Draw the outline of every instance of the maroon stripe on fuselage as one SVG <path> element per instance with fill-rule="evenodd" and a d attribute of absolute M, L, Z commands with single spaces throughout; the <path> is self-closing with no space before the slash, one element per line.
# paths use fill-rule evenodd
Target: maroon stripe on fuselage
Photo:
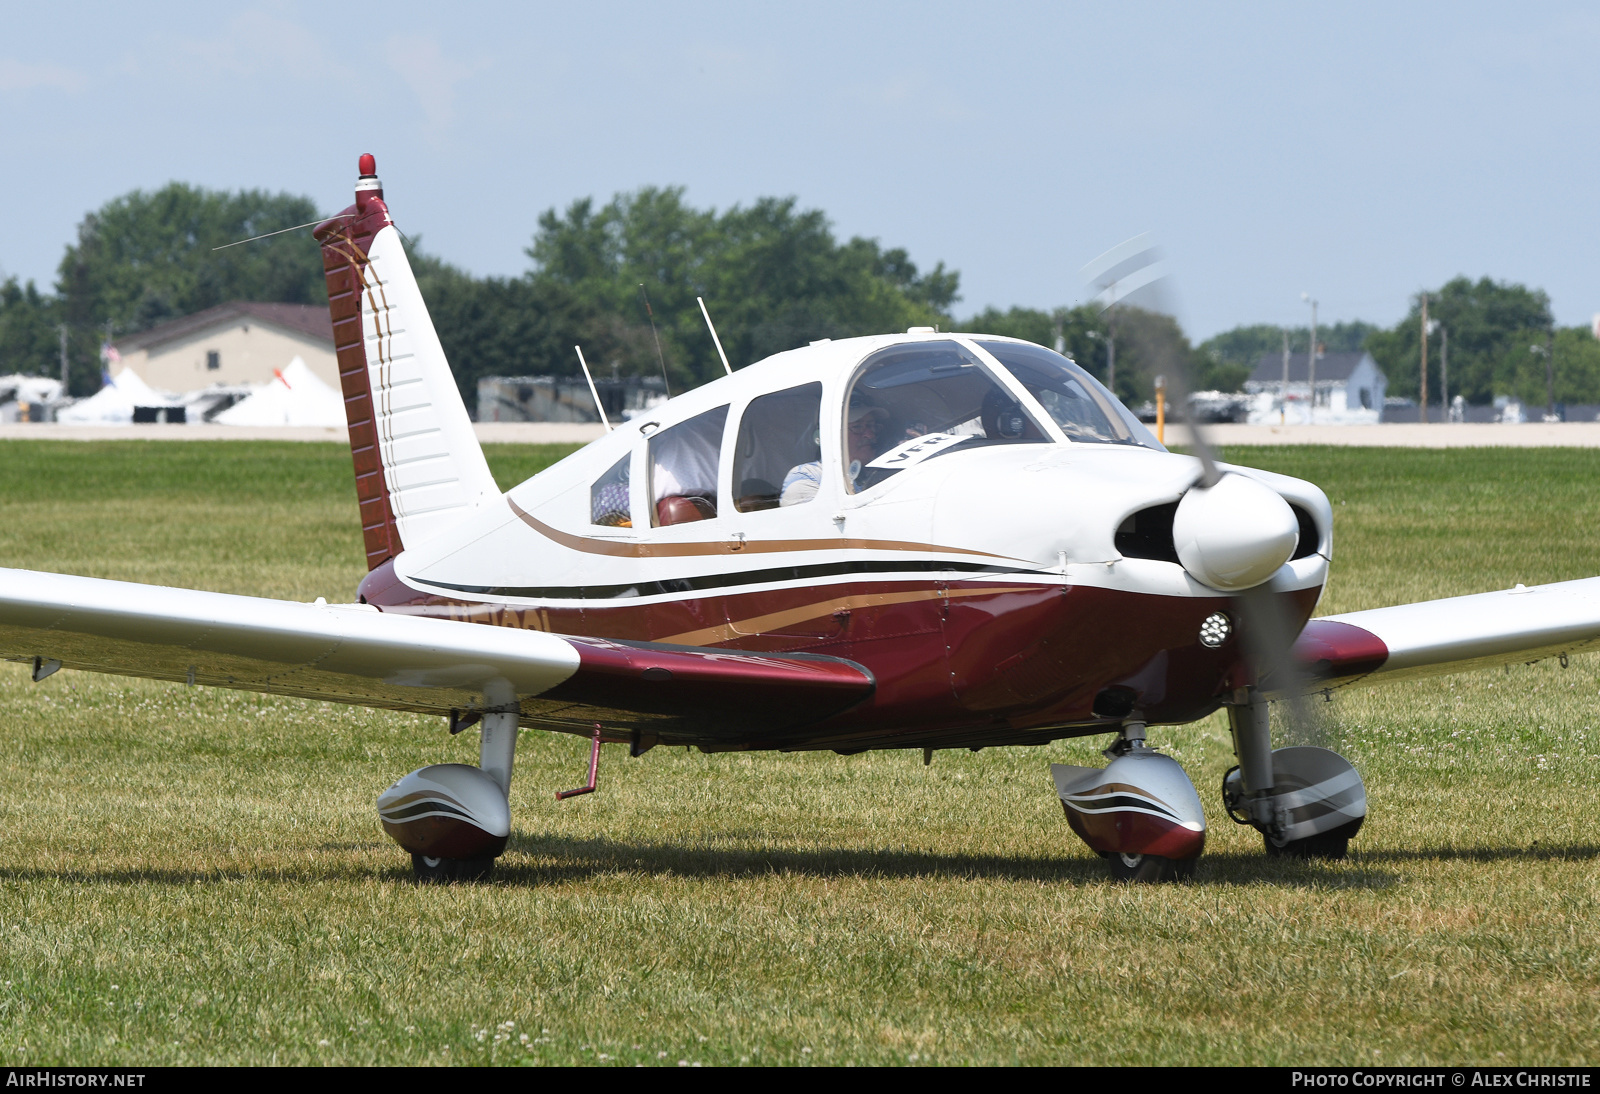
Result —
<path fill-rule="evenodd" d="M 604 601 L 576 607 L 522 607 L 441 597 L 410 588 L 384 566 L 362 584 L 367 600 L 389 610 L 489 624 L 647 642 L 777 615 L 791 620 L 782 627 L 729 637 L 706 647 L 775 655 L 793 652 L 825 654 L 865 666 L 877 683 L 869 699 L 827 719 L 796 729 L 782 714 L 752 708 L 742 723 L 743 747 L 826 748 L 908 747 L 1036 742 L 1099 730 L 1117 719 L 1094 714 L 1095 699 L 1106 687 L 1124 688 L 1151 722 L 1185 722 L 1208 714 L 1233 689 L 1252 682 L 1235 636 L 1214 650 L 1198 642 L 1200 623 L 1213 612 L 1233 610 L 1227 598 L 1171 597 L 1079 586 L 965 581 L 859 580 L 826 585 L 730 592 L 657 604 Z M 1309 616 L 1319 594 L 1315 588 L 1284 595 L 1295 624 Z M 661 739 L 698 743 L 689 728 L 674 728 Z M 728 725 L 705 737 L 728 745 Z"/>

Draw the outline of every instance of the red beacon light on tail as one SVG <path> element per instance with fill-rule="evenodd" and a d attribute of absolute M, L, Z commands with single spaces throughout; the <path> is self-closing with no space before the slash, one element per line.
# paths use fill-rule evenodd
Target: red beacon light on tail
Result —
<path fill-rule="evenodd" d="M 355 187 L 356 206 L 358 213 L 365 211 L 368 200 L 373 197 L 381 198 L 383 194 L 381 182 L 377 176 L 374 155 L 367 153 L 360 156 L 358 162 L 359 177 Z"/>

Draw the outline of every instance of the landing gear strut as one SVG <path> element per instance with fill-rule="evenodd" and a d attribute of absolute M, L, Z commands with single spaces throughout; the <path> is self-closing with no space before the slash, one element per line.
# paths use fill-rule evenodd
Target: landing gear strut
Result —
<path fill-rule="evenodd" d="M 516 696 L 504 681 L 496 681 L 484 690 L 487 707 L 481 718 L 480 765 L 438 764 L 418 769 L 393 784 L 378 798 L 378 811 L 385 831 L 411 854 L 414 878 L 422 884 L 486 880 L 492 872 L 495 860 L 504 850 L 510 834 L 509 788 L 514 762 L 518 724 Z"/>
<path fill-rule="evenodd" d="M 1253 687 L 1237 690 L 1228 709 L 1238 765 L 1225 775 L 1222 790 L 1224 806 L 1234 822 L 1251 825 L 1262 833 L 1266 852 L 1271 857 L 1342 859 L 1347 855 L 1349 840 L 1360 830 L 1367 812 L 1364 784 L 1353 766 L 1336 752 L 1314 747 L 1271 748 L 1268 704 Z"/>

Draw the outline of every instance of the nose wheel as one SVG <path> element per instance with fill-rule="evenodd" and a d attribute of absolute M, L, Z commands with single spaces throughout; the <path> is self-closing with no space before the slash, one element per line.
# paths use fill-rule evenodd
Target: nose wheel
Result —
<path fill-rule="evenodd" d="M 1052 776 L 1070 828 L 1106 861 L 1114 880 L 1125 882 L 1154 883 L 1192 878 L 1205 841 L 1204 815 L 1197 792 L 1177 761 L 1146 746 L 1144 722 L 1135 717 L 1123 723 L 1117 741 L 1104 753 L 1111 761 L 1105 769 L 1052 764 Z"/>
<path fill-rule="evenodd" d="M 435 857 L 418 854 L 411 855 L 415 880 L 420 884 L 447 884 L 455 882 L 476 882 L 488 880 L 493 871 L 495 859 L 491 857 L 470 859 Z"/>
<path fill-rule="evenodd" d="M 1118 881 L 1133 883 L 1153 883 L 1186 881 L 1193 877 L 1199 856 L 1178 859 L 1148 854 L 1132 854 L 1116 852 L 1106 856 L 1113 878 Z"/>

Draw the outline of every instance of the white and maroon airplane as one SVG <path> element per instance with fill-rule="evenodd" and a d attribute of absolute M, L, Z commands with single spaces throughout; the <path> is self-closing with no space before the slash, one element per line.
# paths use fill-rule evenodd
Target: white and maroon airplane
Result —
<path fill-rule="evenodd" d="M 319 226 L 369 567 L 354 604 L 296 603 L 26 571 L 0 569 L 0 657 L 32 663 L 35 681 L 65 667 L 441 715 L 452 732 L 480 727 L 480 766 L 431 765 L 402 778 L 378 798 L 380 820 L 425 880 L 485 876 L 510 836 L 508 793 L 519 724 L 562 730 L 592 739 L 590 790 L 602 742 L 693 745 L 707 751 L 985 748 L 1114 733 L 1107 768 L 1052 767 L 1069 824 L 1123 878 L 1153 880 L 1190 874 L 1206 837 L 1201 801 L 1179 764 L 1145 744 L 1146 725 L 1186 723 L 1227 708 L 1239 763 L 1224 787 L 1229 815 L 1262 831 L 1269 851 L 1339 856 L 1367 813 L 1361 778 L 1346 760 L 1322 748 L 1271 748 L 1266 704 L 1280 693 L 1387 681 L 1589 649 L 1600 639 L 1600 578 L 1309 620 L 1329 574 L 1332 514 L 1323 492 L 1306 481 L 1169 454 L 1109 392 L 1067 358 L 1022 340 L 927 331 L 813 343 L 760 361 L 656 407 L 504 494 L 492 480 L 389 213 L 371 156 L 362 156 L 355 204 Z M 1287 624 L 1302 678 L 1274 687 L 1250 605 L 1268 603 Z"/>

